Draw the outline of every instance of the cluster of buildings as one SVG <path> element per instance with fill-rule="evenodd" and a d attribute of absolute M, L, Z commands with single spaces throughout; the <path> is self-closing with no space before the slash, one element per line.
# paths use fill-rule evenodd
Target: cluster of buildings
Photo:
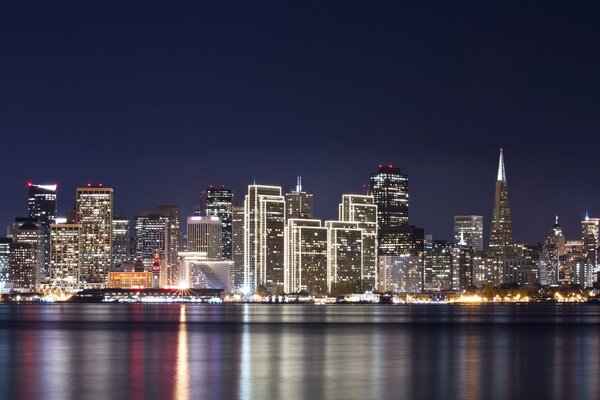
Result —
<path fill-rule="evenodd" d="M 262 295 L 305 292 L 316 295 L 338 295 L 374 291 L 404 293 L 433 292 L 463 292 L 476 287 L 510 285 L 577 285 L 585 289 L 598 281 L 599 265 L 598 258 L 600 218 L 584 218 L 581 239 L 566 241 L 557 219 L 544 243 L 527 244 L 514 242 L 506 174 L 501 150 L 495 190 L 494 206 L 488 247 L 484 249 L 484 218 L 479 215 L 455 215 L 453 241 L 435 240 L 422 229 L 409 224 L 408 176 L 390 164 L 381 164 L 370 177 L 368 194 L 345 194 L 340 197 L 338 219 L 322 221 L 313 217 L 313 195 L 304 191 L 299 176 L 295 190 L 285 194 L 278 186 L 249 185 L 242 203 L 236 204 L 232 190 L 222 186 L 210 186 L 203 191 L 197 212 L 182 221 L 179 206 L 161 205 L 137 212 L 133 219 L 114 214 L 113 189 L 92 183 L 75 190 L 75 207 L 63 218 L 57 218 L 57 185 L 28 184 L 28 216 L 16 218 L 9 224 L 6 237 L 0 239 L 0 290 L 34 291 L 47 288 L 70 292 L 86 289 L 117 288 L 188 288 L 222 289 L 230 293 Z"/>

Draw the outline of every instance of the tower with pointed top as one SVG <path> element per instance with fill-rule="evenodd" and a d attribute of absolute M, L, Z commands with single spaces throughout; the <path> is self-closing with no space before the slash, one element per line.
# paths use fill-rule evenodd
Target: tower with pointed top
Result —
<path fill-rule="evenodd" d="M 509 203 L 509 199 L 503 154 L 503 150 L 500 149 L 499 161 L 497 179 L 495 187 L 495 195 L 489 246 L 489 251 L 492 258 L 503 260 L 510 257 L 513 251 L 513 235 L 511 215 Z"/>

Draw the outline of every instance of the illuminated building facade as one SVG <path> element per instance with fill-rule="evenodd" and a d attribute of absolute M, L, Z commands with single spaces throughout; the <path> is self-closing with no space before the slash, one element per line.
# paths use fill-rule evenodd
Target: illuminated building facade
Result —
<path fill-rule="evenodd" d="M 401 256 L 378 256 L 379 272 L 378 276 L 379 282 L 379 291 L 390 291 L 396 293 L 412 293 L 421 292 L 423 283 L 422 266 L 422 257 L 418 256 L 403 255 Z"/>
<path fill-rule="evenodd" d="M 10 263 L 9 277 L 9 281 L 13 284 L 14 288 L 21 289 L 35 290 L 43 279 L 44 245 L 45 231 L 43 226 L 37 219 L 29 218 L 17 218 L 11 229 L 11 239 L 9 265 Z"/>
<path fill-rule="evenodd" d="M 10 262 L 10 246 L 12 242 L 11 238 L 4 237 L 0 237 L 0 292 L 5 288 L 6 284 L 9 280 Z"/>
<path fill-rule="evenodd" d="M 273 186 L 250 185 L 244 203 L 245 227 L 244 231 L 245 259 L 244 265 L 245 269 L 245 286 L 250 292 L 254 292 L 260 288 L 272 293 L 284 290 L 284 237 L 285 215 L 285 200 L 281 193 L 281 188 Z"/>
<path fill-rule="evenodd" d="M 181 239 L 180 228 L 179 207 L 172 205 L 159 205 L 154 208 L 137 212 L 134 219 L 135 239 L 135 258 L 142 261 L 148 271 L 153 264 L 155 252 L 158 251 L 161 261 L 161 265 L 164 265 L 164 273 L 161 273 L 162 286 L 172 285 L 176 285 L 180 278 L 180 274 L 178 268 L 178 255 Z"/>
<path fill-rule="evenodd" d="M 238 292 L 242 290 L 244 286 L 244 206 L 234 206 L 232 213 L 232 259 L 233 265 L 231 269 L 231 284 L 233 292 Z"/>
<path fill-rule="evenodd" d="M 342 196 L 342 202 L 339 206 L 339 217 L 340 221 L 349 222 L 356 222 L 359 228 L 363 230 L 362 245 L 363 260 L 362 265 L 362 286 L 364 291 L 369 291 L 376 290 L 377 274 L 377 206 L 375 205 L 373 196 L 367 195 L 352 195 L 346 194 Z"/>
<path fill-rule="evenodd" d="M 108 273 L 112 265 L 112 238 L 113 208 L 113 190 L 100 185 L 94 186 L 88 183 L 87 187 L 76 189 L 76 199 L 77 221 L 80 225 L 81 256 L 81 263 L 80 280 L 84 287 L 93 286 L 105 286 L 108 282 Z"/>
<path fill-rule="evenodd" d="M 495 197 L 493 211 L 492 222 L 489 246 L 489 252 L 491 257 L 501 261 L 506 258 L 514 258 L 513 241 L 513 234 L 508 192 L 503 153 L 502 148 L 500 152 L 497 179 L 495 189 Z"/>
<path fill-rule="evenodd" d="M 153 276 L 152 272 L 121 271 L 110 271 L 108 285 L 109 288 L 129 289 L 140 289 L 153 288 Z"/>
<path fill-rule="evenodd" d="M 178 259 L 180 275 L 180 281 L 173 284 L 185 287 L 192 287 L 194 278 L 193 274 L 196 266 L 203 264 L 207 262 L 207 254 L 204 252 L 197 252 L 183 251 L 179 252 Z"/>
<path fill-rule="evenodd" d="M 222 255 L 221 247 L 222 243 L 221 237 L 222 233 L 222 224 L 219 217 L 210 215 L 212 216 L 192 216 L 187 218 L 187 251 L 198 252 L 206 252 L 209 261 L 221 261 Z"/>
<path fill-rule="evenodd" d="M 326 294 L 328 289 L 327 274 L 327 251 L 328 247 L 327 228 L 321 226 L 321 220 L 301 219 L 289 219 L 286 228 L 285 253 L 286 257 L 285 272 L 285 293 L 296 293 L 300 291 L 306 291 L 312 294 Z"/>
<path fill-rule="evenodd" d="M 452 243 L 444 240 L 434 240 L 425 245 L 424 276 L 424 291 L 447 291 L 452 290 L 452 254 L 453 248 Z"/>
<path fill-rule="evenodd" d="M 233 191 L 222 186 L 218 187 L 209 186 L 201 195 L 201 202 L 205 215 L 210 216 L 218 217 L 222 226 L 221 229 L 221 255 L 220 259 L 229 261 L 232 260 L 232 223 L 233 211 L 234 195 Z"/>
<path fill-rule="evenodd" d="M 327 260 L 328 264 L 327 271 L 328 293 L 341 294 L 362 293 L 364 290 L 362 281 L 363 277 L 363 236 L 364 230 L 360 228 L 358 222 L 330 221 L 326 221 L 325 226 L 327 229 L 327 249 L 328 255 Z"/>
<path fill-rule="evenodd" d="M 471 247 L 475 252 L 479 252 L 483 251 L 483 217 L 478 215 L 458 215 L 454 217 L 454 243 L 458 244 L 462 247 Z"/>
<path fill-rule="evenodd" d="M 584 288 L 593 286 L 598 263 L 598 250 L 600 246 L 600 237 L 599 233 L 600 223 L 600 218 L 590 218 L 587 214 L 585 218 L 581 223 L 583 247 L 585 262 L 581 269 L 577 282 Z"/>
<path fill-rule="evenodd" d="M 543 285 L 556 285 L 561 281 L 560 274 L 562 269 L 561 262 L 564 257 L 565 249 L 565 238 L 563 234 L 562 228 L 558 221 L 558 216 L 556 216 L 555 224 L 552 226 L 552 230 L 550 235 L 546 237 L 543 248 L 540 273 L 540 283 Z"/>
<path fill-rule="evenodd" d="M 28 182 L 28 207 L 29 217 L 37 219 L 41 224 L 44 231 L 44 253 L 43 278 L 44 282 L 49 276 L 50 258 L 50 225 L 55 223 L 57 211 L 57 184 L 43 185 L 39 185 Z"/>
<path fill-rule="evenodd" d="M 112 248 L 113 266 L 118 266 L 122 263 L 129 260 L 131 257 L 131 244 L 130 221 L 126 216 L 113 216 L 113 237 Z"/>
<path fill-rule="evenodd" d="M 370 181 L 370 189 L 369 193 L 373 196 L 374 203 L 377 207 L 378 249 L 378 255 L 397 255 L 408 254 L 406 250 L 411 248 L 410 235 L 407 235 L 409 198 L 408 187 L 408 178 L 406 174 L 402 174 L 399 168 L 395 167 L 391 164 L 380 164 L 376 173 L 371 174 Z"/>
<path fill-rule="evenodd" d="M 290 219 L 313 219 L 313 195 L 305 192 L 302 189 L 302 185 L 301 176 L 297 176 L 297 181 L 296 190 L 289 193 L 285 194 L 286 210 L 286 221 Z"/>
<path fill-rule="evenodd" d="M 81 251 L 80 232 L 80 224 L 64 224 L 54 224 L 50 226 L 50 284 L 63 290 L 70 291 L 78 288 L 80 284 Z"/>
<path fill-rule="evenodd" d="M 565 243 L 565 249 L 564 260 L 561 264 L 561 269 L 559 273 L 560 284 L 582 284 L 583 280 L 582 280 L 584 268 L 586 261 L 586 255 L 584 249 L 584 242 L 581 240 L 571 240 L 566 242 Z"/>

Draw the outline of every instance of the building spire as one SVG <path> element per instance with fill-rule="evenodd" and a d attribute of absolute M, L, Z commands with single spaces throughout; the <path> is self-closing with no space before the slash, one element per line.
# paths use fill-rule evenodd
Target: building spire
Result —
<path fill-rule="evenodd" d="M 589 219 L 589 215 L 588 211 L 586 211 L 585 220 L 585 221 L 589 221 L 590 217 Z"/>
<path fill-rule="evenodd" d="M 302 185 L 301 180 L 302 180 L 301 176 L 297 176 L 297 179 L 296 192 L 300 193 L 301 191 L 302 193 Z"/>
<path fill-rule="evenodd" d="M 558 225 L 559 224 L 558 220 L 559 222 L 559 218 L 557 213 L 555 219 L 555 224 Z"/>
<path fill-rule="evenodd" d="M 499 164 L 498 168 L 498 172 L 497 181 L 506 182 L 506 177 L 504 163 L 503 153 L 503 149 L 501 147 L 500 149 Z"/>

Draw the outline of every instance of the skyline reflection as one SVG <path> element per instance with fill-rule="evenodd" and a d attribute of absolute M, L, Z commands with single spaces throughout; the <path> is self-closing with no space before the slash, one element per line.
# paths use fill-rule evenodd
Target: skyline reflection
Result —
<path fill-rule="evenodd" d="M 590 398 L 598 393 L 600 339 L 597 334 L 600 308 L 587 306 L 559 307 L 465 307 L 290 306 L 244 305 L 235 306 L 161 305 L 81 305 L 0 307 L 0 384 L 3 389 L 1 397 L 31 399 L 129 398 L 134 399 L 249 398 L 418 398 L 474 399 L 515 397 Z"/>

